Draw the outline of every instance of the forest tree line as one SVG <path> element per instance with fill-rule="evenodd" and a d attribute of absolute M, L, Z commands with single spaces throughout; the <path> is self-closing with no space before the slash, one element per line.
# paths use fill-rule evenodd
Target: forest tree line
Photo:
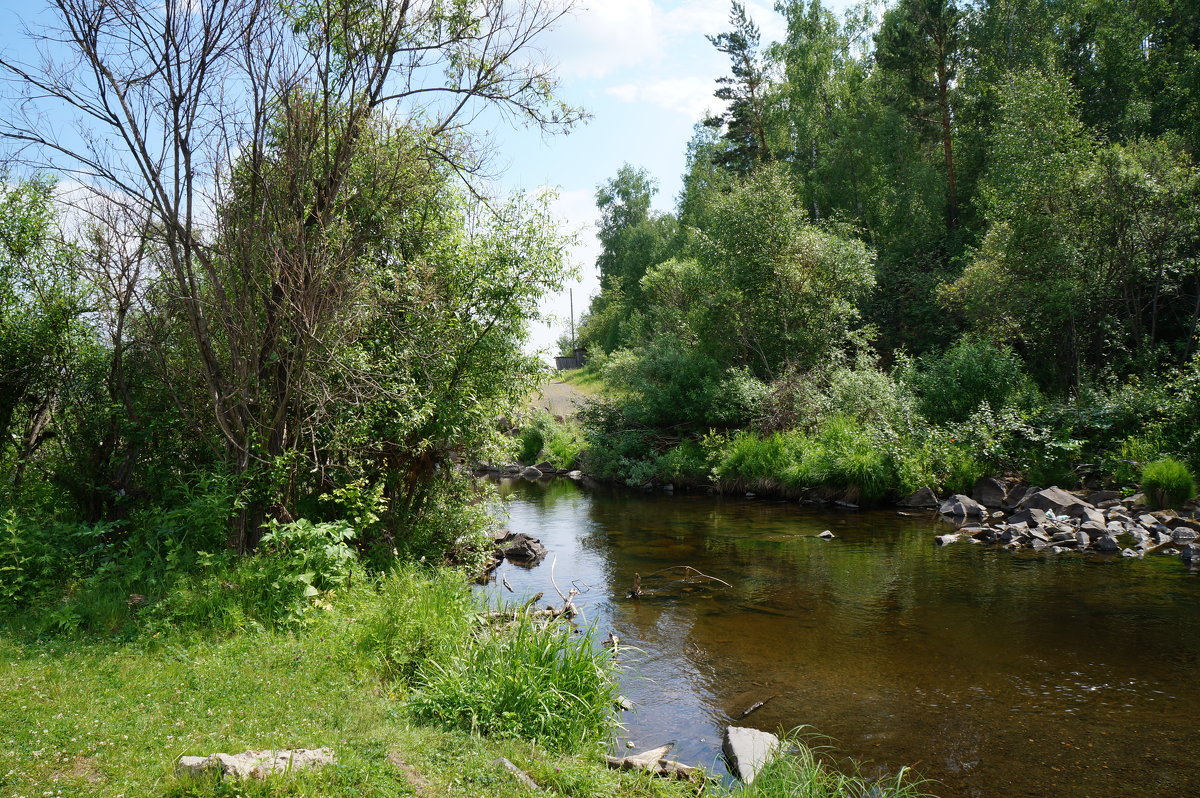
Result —
<path fill-rule="evenodd" d="M 743 3 L 733 2 L 728 29 L 708 37 L 731 64 L 714 91 L 726 109 L 696 127 L 674 213 L 652 211 L 656 183 L 646 171 L 627 165 L 598 189 L 601 286 L 578 335 L 619 397 L 588 416 L 593 471 L 635 482 L 716 475 L 749 482 L 798 469 L 808 450 L 880 462 L 815 466 L 789 480 L 795 486 L 838 485 L 875 496 L 918 487 L 963 488 L 980 472 L 1008 472 L 1047 482 L 1136 481 L 1143 465 L 1172 455 L 1199 467 L 1200 199 L 1200 7 L 1181 0 L 1130 3 L 1111 0 L 909 0 L 857 6 L 840 19 L 816 0 L 777 3 L 787 25 L 783 41 L 765 43 Z M 791 451 L 773 464 L 741 468 L 729 464 L 730 447 L 750 447 L 750 438 Z"/>

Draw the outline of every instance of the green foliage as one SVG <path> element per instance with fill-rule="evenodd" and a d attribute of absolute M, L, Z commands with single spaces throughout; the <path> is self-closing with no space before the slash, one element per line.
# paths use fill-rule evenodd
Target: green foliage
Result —
<path fill-rule="evenodd" d="M 536 426 L 524 427 L 518 435 L 519 447 L 518 461 L 523 464 L 530 465 L 537 462 L 545 444 L 542 430 Z"/>
<path fill-rule="evenodd" d="M 510 628 L 484 628 L 460 643 L 447 660 L 426 660 L 418 673 L 419 686 L 409 703 L 416 718 L 452 728 L 500 737 L 513 736 L 534 740 L 554 751 L 571 752 L 597 748 L 610 728 L 616 691 L 611 654 L 607 649 L 595 649 L 587 636 L 575 636 L 570 629 L 555 624 L 545 625 L 522 614 Z"/>
<path fill-rule="evenodd" d="M 874 438 L 866 428 L 846 416 L 833 416 L 823 424 L 818 435 L 808 440 L 802 448 L 802 456 L 793 469 L 785 474 L 785 480 L 798 486 L 811 487 L 826 487 L 837 491 L 844 501 L 871 503 L 877 502 L 893 491 L 895 483 L 891 461 L 880 440 Z"/>
<path fill-rule="evenodd" d="M 650 427 L 673 428 L 683 427 L 728 427 L 744 425 L 753 418 L 766 393 L 764 386 L 745 369 L 723 370 L 716 360 L 699 350 L 688 347 L 682 341 L 664 334 L 641 349 L 616 352 L 604 364 L 603 377 L 605 382 L 617 395 L 616 402 L 625 416 L 633 423 Z"/>
<path fill-rule="evenodd" d="M 922 415 L 936 423 L 965 420 L 983 404 L 996 409 L 1012 406 L 1030 409 L 1037 401 L 1038 393 L 1021 360 L 1009 347 L 996 345 L 978 338 L 964 337 L 952 347 L 939 355 L 929 356 L 911 364 L 904 376 L 919 396 Z"/>
<path fill-rule="evenodd" d="M 354 631 L 355 646 L 358 654 L 399 692 L 406 692 L 416 683 L 421 669 L 431 662 L 445 662 L 462 646 L 467 645 L 474 629 L 472 620 L 476 607 L 460 573 L 445 569 L 421 569 L 411 566 L 401 566 L 394 571 L 381 576 L 371 600 L 359 615 Z"/>
<path fill-rule="evenodd" d="M 586 445 L 584 434 L 579 425 L 572 418 L 559 422 L 547 411 L 538 411 L 534 416 L 530 425 L 522 428 L 518 435 L 520 449 L 519 462 L 529 465 L 545 460 L 560 468 L 572 469 L 577 467 Z"/>
<path fill-rule="evenodd" d="M 842 349 L 859 318 L 858 305 L 874 285 L 874 255 L 866 245 L 840 230 L 817 227 L 809 222 L 783 169 L 763 167 L 715 202 L 700 250 L 700 261 L 710 275 L 713 297 L 709 302 L 710 311 L 702 327 L 696 331 L 699 344 L 722 364 L 746 364 L 760 377 L 769 377 L 788 366 L 808 369 Z"/>
<path fill-rule="evenodd" d="M 1141 477 L 1141 490 L 1158 508 L 1177 507 L 1197 494 L 1195 477 L 1186 464 L 1168 457 L 1147 464 L 1143 467 Z"/>
<path fill-rule="evenodd" d="M 658 456 L 654 464 L 654 470 L 658 479 L 676 485 L 694 485 L 706 482 L 710 472 L 708 452 L 697 442 L 685 440 Z"/>

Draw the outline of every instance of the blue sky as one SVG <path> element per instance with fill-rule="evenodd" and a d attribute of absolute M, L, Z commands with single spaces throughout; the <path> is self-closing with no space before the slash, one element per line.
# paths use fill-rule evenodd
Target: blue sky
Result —
<path fill-rule="evenodd" d="M 728 58 L 717 52 L 704 36 L 728 30 L 729 0 L 584 0 L 572 15 L 541 43 L 547 59 L 559 66 L 563 99 L 586 108 L 593 118 L 566 136 L 544 138 L 537 131 L 504 129 L 491 131 L 500 150 L 498 165 L 508 165 L 500 181 L 509 189 L 534 190 L 545 185 L 559 190 L 558 211 L 566 227 L 579 233 L 579 243 L 573 254 L 582 276 L 572 283 L 577 318 L 600 287 L 594 261 L 599 248 L 594 233 L 596 188 L 626 163 L 647 168 L 661 188 L 654 204 L 661 211 L 672 210 L 681 185 L 687 144 L 697 123 L 721 104 L 713 96 L 717 78 L 729 72 Z M 544 301 L 542 310 L 562 317 L 560 323 L 534 325 L 531 350 L 549 350 L 567 326 L 568 295 L 565 291 Z M 769 1 L 746 0 L 748 11 L 762 31 L 763 44 L 781 38 L 786 26 Z M 850 4 L 849 0 L 826 0 L 825 5 L 840 14 Z"/>

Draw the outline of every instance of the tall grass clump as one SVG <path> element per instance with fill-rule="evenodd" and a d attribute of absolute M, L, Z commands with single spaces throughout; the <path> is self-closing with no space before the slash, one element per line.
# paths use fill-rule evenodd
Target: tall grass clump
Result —
<path fill-rule="evenodd" d="M 395 570 L 380 578 L 375 591 L 362 610 L 356 613 L 355 644 L 358 652 L 381 677 L 400 693 L 408 689 L 416 682 L 421 667 L 430 661 L 450 659 L 473 633 L 478 607 L 460 573 L 449 569 L 429 569 L 412 566 L 398 566 Z"/>
<path fill-rule="evenodd" d="M 826 420 L 817 436 L 807 441 L 803 449 L 803 455 L 788 476 L 788 481 L 802 487 L 825 487 L 842 493 L 844 500 L 875 502 L 885 497 L 892 489 L 895 482 L 891 461 L 881 441 L 876 440 L 863 425 L 846 416 L 836 415 Z"/>
<path fill-rule="evenodd" d="M 797 432 L 790 431 L 774 433 L 763 438 L 750 432 L 735 435 L 729 440 L 714 470 L 714 475 L 722 481 L 737 481 L 747 484 L 779 483 L 786 472 L 793 468 L 801 453 L 804 436 Z"/>
<path fill-rule="evenodd" d="M 600 746 L 609 736 L 616 690 L 611 652 L 593 647 L 589 638 L 555 624 L 546 625 L 521 614 L 511 626 L 494 629 L 486 626 L 460 641 L 448 658 L 427 660 L 416 675 L 420 685 L 408 703 L 416 719 L 450 728 L 499 737 L 512 737 L 533 740 L 555 752 L 579 752 Z"/>
<path fill-rule="evenodd" d="M 925 798 L 928 794 L 921 790 L 923 781 L 915 779 L 907 768 L 901 768 L 896 774 L 872 780 L 855 773 L 844 773 L 823 762 L 801 733 L 793 732 L 783 739 L 781 749 L 772 757 L 755 778 L 754 782 L 737 793 L 741 798 Z"/>
<path fill-rule="evenodd" d="M 1197 489 L 1194 476 L 1187 465 L 1173 458 L 1167 457 L 1148 464 L 1142 469 L 1141 490 L 1158 508 L 1177 507 L 1195 495 Z"/>

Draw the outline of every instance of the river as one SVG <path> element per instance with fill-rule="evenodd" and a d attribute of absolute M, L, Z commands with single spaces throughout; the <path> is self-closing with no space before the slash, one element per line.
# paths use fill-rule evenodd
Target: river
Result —
<path fill-rule="evenodd" d="M 554 593 L 550 572 L 564 592 L 572 583 L 583 591 L 576 601 L 600 636 L 613 632 L 621 639 L 622 691 L 636 707 L 623 714 L 619 748 L 632 741 L 638 751 L 673 741 L 672 758 L 721 770 L 721 728 L 731 723 L 772 730 L 807 726 L 838 758 L 854 758 L 869 775 L 909 765 L 936 782 L 927 789 L 940 796 L 1062 796 L 1200 796 L 1194 749 L 1200 715 L 1200 581 L 1175 558 L 1157 555 L 1141 560 L 1075 555 L 1017 554 L 976 545 L 933 546 L 942 522 L 931 516 L 905 517 L 894 511 L 817 510 L 782 501 L 633 491 L 557 480 L 502 480 L 511 530 L 539 537 L 551 554 L 533 569 L 504 563 L 486 592 L 494 599 Z M 645 594 L 639 601 L 626 598 L 636 572 L 642 575 Z M 688 566 L 732 585 L 728 587 L 675 566 Z M 741 711 L 764 699 L 768 703 L 740 722 Z M 501 590 L 501 578 L 513 587 L 516 596 Z"/>

